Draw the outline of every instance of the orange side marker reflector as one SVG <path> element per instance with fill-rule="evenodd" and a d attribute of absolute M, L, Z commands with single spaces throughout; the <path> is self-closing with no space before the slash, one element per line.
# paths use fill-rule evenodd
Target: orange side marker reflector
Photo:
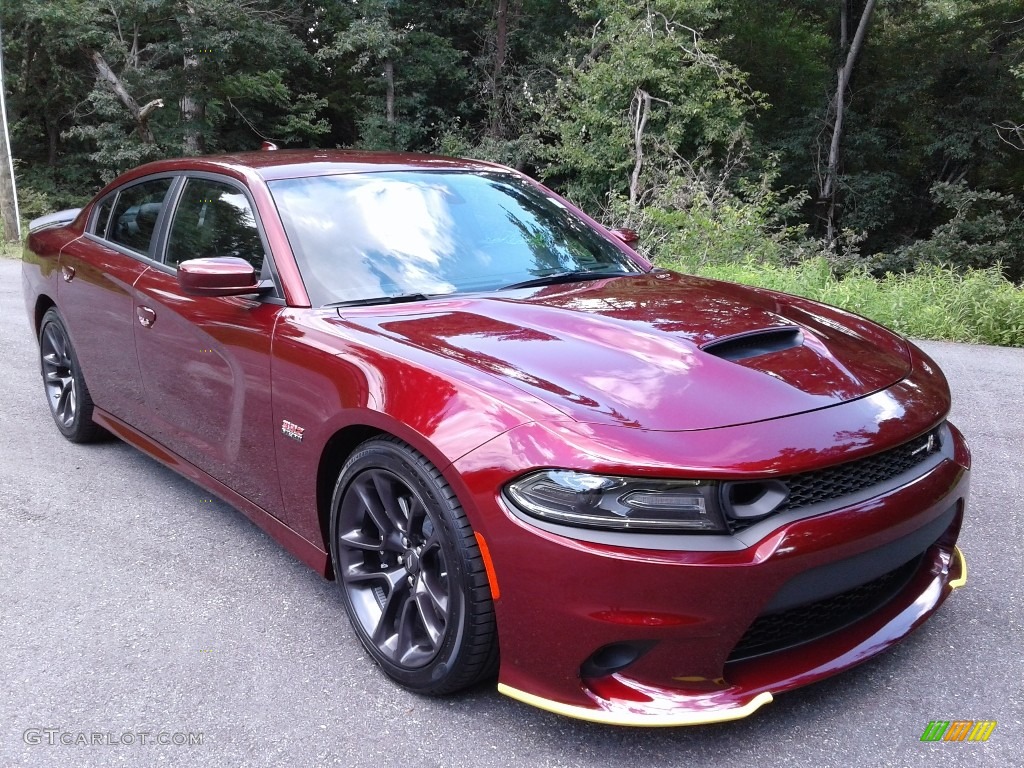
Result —
<path fill-rule="evenodd" d="M 498 600 L 500 597 L 500 591 L 495 571 L 489 550 L 485 540 L 480 533 L 474 532 L 475 537 L 484 563 L 485 569 L 488 579 L 493 600 Z"/>

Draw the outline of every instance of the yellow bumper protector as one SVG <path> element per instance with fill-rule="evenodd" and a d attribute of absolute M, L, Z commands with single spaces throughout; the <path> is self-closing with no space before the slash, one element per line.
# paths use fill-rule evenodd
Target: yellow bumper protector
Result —
<path fill-rule="evenodd" d="M 684 712 L 648 715 L 629 712 L 614 712 L 566 704 L 543 698 L 499 683 L 498 688 L 499 692 L 512 698 L 541 709 L 568 717 L 602 724 L 645 727 L 665 727 L 706 724 L 730 721 L 745 718 L 765 704 L 770 703 L 773 699 L 771 692 L 762 692 L 745 705 L 737 708 L 713 711 Z"/>
<path fill-rule="evenodd" d="M 956 589 L 964 586 L 967 581 L 967 567 L 965 558 L 962 552 L 958 546 L 954 546 L 955 554 L 959 562 L 961 574 L 959 578 L 954 579 L 949 582 L 949 587 L 952 589 Z"/>

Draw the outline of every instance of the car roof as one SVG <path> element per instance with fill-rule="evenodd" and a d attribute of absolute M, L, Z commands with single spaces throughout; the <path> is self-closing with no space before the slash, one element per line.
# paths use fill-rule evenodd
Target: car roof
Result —
<path fill-rule="evenodd" d="M 355 173 L 415 170 L 465 170 L 469 171 L 508 170 L 502 166 L 488 162 L 414 153 L 326 149 L 299 149 L 295 150 L 267 150 L 239 153 L 171 159 L 148 163 L 131 173 L 132 177 L 170 171 L 226 171 L 238 176 L 249 176 L 254 174 L 267 181 L 279 179 Z"/>

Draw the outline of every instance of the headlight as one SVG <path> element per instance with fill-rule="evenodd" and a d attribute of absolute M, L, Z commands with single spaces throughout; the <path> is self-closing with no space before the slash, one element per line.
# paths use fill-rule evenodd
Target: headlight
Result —
<path fill-rule="evenodd" d="M 544 520 L 576 526 L 619 530 L 658 531 L 728 532 L 717 503 L 717 484 L 713 481 L 679 480 L 653 480 L 597 475 L 565 470 L 546 470 L 533 473 L 510 483 L 505 489 L 506 498 L 525 514 Z"/>

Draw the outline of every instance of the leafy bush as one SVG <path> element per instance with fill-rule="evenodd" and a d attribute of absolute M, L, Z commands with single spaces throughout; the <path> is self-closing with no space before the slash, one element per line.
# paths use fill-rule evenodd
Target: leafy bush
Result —
<path fill-rule="evenodd" d="M 631 204 L 623 194 L 610 194 L 600 218 L 610 226 L 631 228 L 638 232 L 645 255 L 655 261 L 663 257 L 679 262 L 690 272 L 711 264 L 751 261 L 776 264 L 795 263 L 821 253 L 821 244 L 808 238 L 805 226 L 789 224 L 806 200 L 806 193 L 793 195 L 787 190 L 776 190 L 777 166 L 775 157 L 768 157 L 756 171 L 750 167 L 752 162 L 750 146 L 738 140 L 719 161 L 704 153 L 692 161 L 678 161 L 673 173 L 649 188 L 645 205 Z"/>
<path fill-rule="evenodd" d="M 863 268 L 837 278 L 825 257 L 815 257 L 793 267 L 754 262 L 706 264 L 696 271 L 703 276 L 754 285 L 807 297 L 866 316 L 900 333 L 914 337 L 1024 347 L 1024 289 L 1008 281 L 997 267 L 959 271 L 940 265 L 922 265 L 915 273 L 888 273 L 882 278 L 874 278 Z M 662 266 L 685 270 L 683 259 L 661 259 Z"/>
<path fill-rule="evenodd" d="M 969 188 L 965 182 L 952 183 L 936 183 L 930 191 L 935 204 L 949 212 L 948 220 L 936 227 L 928 238 L 919 240 L 898 250 L 891 256 L 881 256 L 876 259 L 876 264 L 884 270 L 914 270 L 918 264 L 947 264 L 960 268 L 982 268 L 1000 265 L 1007 277 L 1014 281 L 1024 280 L 1024 212 L 1019 201 L 1012 196 L 988 190 Z"/>
<path fill-rule="evenodd" d="M 19 209 L 22 218 L 28 220 L 64 209 L 82 207 L 99 188 L 96 180 L 83 174 L 76 174 L 69 184 L 66 177 L 71 175 L 61 167 L 53 168 L 43 165 L 32 165 L 15 163 Z"/>

